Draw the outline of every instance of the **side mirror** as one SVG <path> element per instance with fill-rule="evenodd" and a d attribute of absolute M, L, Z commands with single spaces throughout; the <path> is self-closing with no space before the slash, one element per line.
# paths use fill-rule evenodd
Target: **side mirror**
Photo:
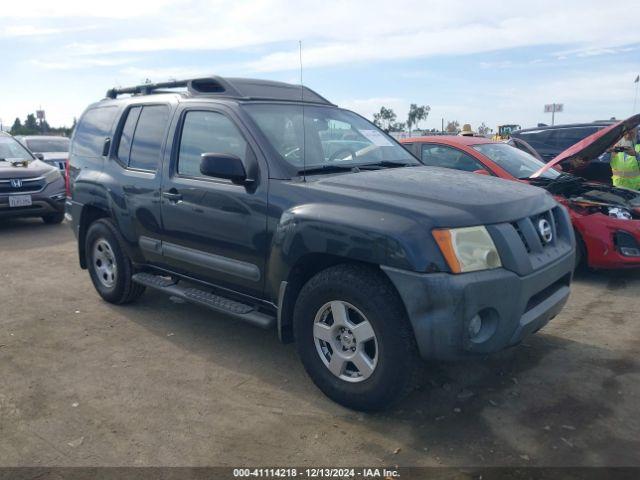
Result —
<path fill-rule="evenodd" d="M 206 176 L 231 180 L 235 184 L 243 184 L 248 182 L 246 171 L 241 159 L 233 154 L 208 153 L 201 154 L 200 172 Z"/>
<path fill-rule="evenodd" d="M 34 153 L 35 158 L 37 158 L 39 160 L 44 160 L 44 155 L 41 153 Z"/>
<path fill-rule="evenodd" d="M 473 173 L 481 175 L 490 176 L 492 175 L 486 170 L 484 169 L 477 169 L 479 170 L 474 170 Z"/>

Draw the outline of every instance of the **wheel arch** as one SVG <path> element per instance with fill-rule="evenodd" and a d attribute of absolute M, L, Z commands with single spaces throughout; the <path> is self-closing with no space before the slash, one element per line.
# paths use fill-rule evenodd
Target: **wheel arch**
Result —
<path fill-rule="evenodd" d="M 80 265 L 82 269 L 87 269 L 86 254 L 86 236 L 90 225 L 101 218 L 110 218 L 109 212 L 103 208 L 93 205 L 84 205 L 81 210 L 80 219 L 78 223 L 78 252 Z"/>
<path fill-rule="evenodd" d="M 283 343 L 290 343 L 293 339 L 293 313 L 297 299 L 302 288 L 310 279 L 322 271 L 337 265 L 353 265 L 376 271 L 391 286 L 405 310 L 404 303 L 397 289 L 386 273 L 381 269 L 380 265 L 350 258 L 326 253 L 309 253 L 300 257 L 290 270 L 286 280 L 281 281 L 278 299 L 278 336 Z"/>

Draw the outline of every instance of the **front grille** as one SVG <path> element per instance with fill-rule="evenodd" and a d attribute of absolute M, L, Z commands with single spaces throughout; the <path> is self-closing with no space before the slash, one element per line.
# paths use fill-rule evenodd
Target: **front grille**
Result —
<path fill-rule="evenodd" d="M 11 179 L 0 179 L 0 194 L 4 194 L 35 193 L 43 190 L 46 184 L 46 180 L 42 177 L 38 177 L 34 178 L 20 178 L 21 185 L 16 187 L 11 185 Z"/>
<path fill-rule="evenodd" d="M 571 223 L 568 214 L 561 205 L 508 223 L 491 225 L 487 227 L 499 251 L 503 267 L 520 275 L 527 275 L 549 264 L 570 253 L 573 247 L 573 235 Z M 540 230 L 540 223 L 543 219 L 547 234 L 546 239 Z"/>
<path fill-rule="evenodd" d="M 554 212 L 555 208 L 536 215 L 524 218 L 512 223 L 511 224 L 516 231 L 525 248 L 528 253 L 542 253 L 544 249 L 555 245 L 558 240 L 558 221 Z"/>
<path fill-rule="evenodd" d="M 569 286 L 571 278 L 569 273 L 566 275 L 537 293 L 530 297 L 525 310 L 525 313 L 536 307 L 552 295 L 565 286 Z"/>

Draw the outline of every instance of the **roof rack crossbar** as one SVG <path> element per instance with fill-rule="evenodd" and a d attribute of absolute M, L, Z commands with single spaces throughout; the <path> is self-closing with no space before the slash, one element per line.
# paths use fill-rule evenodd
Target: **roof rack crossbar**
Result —
<path fill-rule="evenodd" d="M 331 104 L 328 100 L 321 96 L 311 89 L 274 81 L 232 78 L 224 78 L 217 76 L 208 76 L 198 78 L 152 83 L 147 83 L 135 86 L 118 88 L 113 88 L 107 91 L 106 98 L 115 99 L 120 95 L 128 94 L 133 95 L 149 95 L 155 93 L 170 93 L 169 89 L 186 88 L 190 95 L 218 95 L 231 98 L 246 99 L 257 99 L 287 101 L 299 101 L 302 97 L 299 92 L 299 88 L 304 88 L 304 100 L 311 103 L 326 104 Z"/>
<path fill-rule="evenodd" d="M 113 88 L 107 91 L 106 98 L 116 99 L 118 95 L 126 94 L 130 94 L 134 95 L 139 94 L 146 95 L 152 93 L 154 90 L 166 88 L 174 88 L 187 87 L 189 83 L 189 80 L 177 80 L 175 81 L 171 81 L 155 83 L 147 83 L 140 85 L 130 87 L 118 88 Z"/>

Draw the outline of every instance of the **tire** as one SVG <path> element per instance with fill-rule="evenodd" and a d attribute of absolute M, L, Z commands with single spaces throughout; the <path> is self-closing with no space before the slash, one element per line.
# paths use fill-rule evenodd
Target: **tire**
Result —
<path fill-rule="evenodd" d="M 144 286 L 133 282 L 132 277 L 134 270 L 130 259 L 122 247 L 124 241 L 111 221 L 107 219 L 100 219 L 91 224 L 87 232 L 85 248 L 87 266 L 92 281 L 96 290 L 105 301 L 116 304 L 123 304 L 131 302 L 138 298 L 145 290 Z"/>
<path fill-rule="evenodd" d="M 587 264 L 587 256 L 586 247 L 582 238 L 580 234 L 576 231 L 574 231 L 576 240 L 576 250 L 574 268 L 574 272 L 580 272 L 586 270 Z"/>
<path fill-rule="evenodd" d="M 323 393 L 336 402 L 351 409 L 366 411 L 377 411 L 386 409 L 409 393 L 415 386 L 420 363 L 415 338 L 399 296 L 390 282 L 381 272 L 373 268 L 345 264 L 328 268 L 312 277 L 303 287 L 297 299 L 294 311 L 294 333 L 297 352 L 307 373 Z M 344 330 L 345 321 L 336 321 L 334 317 L 345 319 L 343 311 L 347 313 L 349 329 Z M 370 336 L 374 337 L 364 342 L 357 341 Z"/>
<path fill-rule="evenodd" d="M 64 219 L 64 213 L 51 213 L 42 216 L 42 220 L 43 220 L 45 224 L 60 224 Z"/>

